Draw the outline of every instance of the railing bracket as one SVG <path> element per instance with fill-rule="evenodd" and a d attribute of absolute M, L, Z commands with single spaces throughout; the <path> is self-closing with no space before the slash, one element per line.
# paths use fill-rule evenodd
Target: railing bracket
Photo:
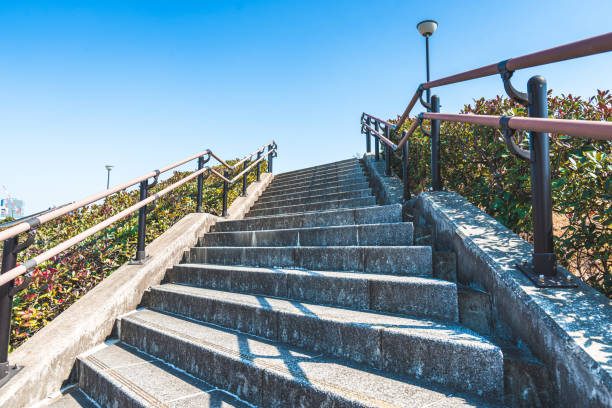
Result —
<path fill-rule="evenodd" d="M 9 381 L 9 380 L 24 368 L 15 364 L 11 366 L 8 361 L 0 363 L 0 388 Z"/>
<path fill-rule="evenodd" d="M 528 106 L 528 94 L 521 92 L 514 88 L 511 82 L 511 78 L 513 75 L 514 71 L 509 71 L 506 67 L 507 59 L 498 63 L 497 68 L 503 81 L 504 88 L 509 97 L 518 103 L 524 106 Z"/>
<path fill-rule="evenodd" d="M 524 260 L 523 262 L 515 265 L 537 288 L 575 288 L 579 285 L 575 281 L 575 277 L 571 275 L 563 276 L 562 274 L 550 275 L 536 274 L 532 262 Z"/>
<path fill-rule="evenodd" d="M 423 124 L 423 117 L 421 112 L 417 118 L 418 123 L 421 130 L 426 136 L 431 137 L 431 132 L 424 129 Z"/>
<path fill-rule="evenodd" d="M 507 116 L 502 116 L 499 121 L 501 131 L 504 137 L 504 141 L 509 150 L 511 154 L 520 159 L 526 161 L 531 161 L 531 155 L 530 151 L 522 149 L 516 144 L 512 138 L 512 136 L 516 133 L 516 129 L 509 128 L 508 123 L 511 117 Z"/>
<path fill-rule="evenodd" d="M 418 95 L 420 102 L 424 108 L 425 107 L 427 110 L 431 110 L 431 103 L 424 101 L 422 97 L 423 95 L 424 89 L 423 84 L 420 84 L 418 89 L 417 90 Z"/>

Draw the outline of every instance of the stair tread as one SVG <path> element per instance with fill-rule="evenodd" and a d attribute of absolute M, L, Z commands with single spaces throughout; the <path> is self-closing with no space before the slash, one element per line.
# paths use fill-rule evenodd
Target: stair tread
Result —
<path fill-rule="evenodd" d="M 309 388 L 315 388 L 326 393 L 332 393 L 363 406 L 410 407 L 420 407 L 435 403 L 441 406 L 483 406 L 483 402 L 473 399 L 467 399 L 428 384 L 402 379 L 371 369 L 347 363 L 331 357 L 309 352 L 235 331 L 156 311 L 145 309 L 129 315 L 122 319 L 165 335 L 180 339 L 187 343 L 196 344 L 216 354 L 221 354 L 248 366 L 254 366 L 267 372 L 304 384 Z"/>
<path fill-rule="evenodd" d="M 259 214 L 268 212 L 270 214 L 263 214 L 265 215 L 288 214 L 296 214 L 312 212 L 316 212 L 329 209 L 343 209 L 365 207 L 375 205 L 376 201 L 375 196 L 367 196 L 369 197 L 354 198 L 339 200 L 333 200 L 309 203 L 274 207 L 270 208 L 250 210 L 245 216 L 251 218 L 253 213 Z"/>
<path fill-rule="evenodd" d="M 82 359 L 81 363 L 87 365 L 96 371 L 98 375 L 108 382 L 112 383 L 121 392 L 129 394 L 133 399 L 145 406 L 170 407 L 198 407 L 205 406 L 246 408 L 250 406 L 240 401 L 236 397 L 217 389 L 211 385 L 175 368 L 155 357 L 144 353 L 129 345 L 119 343 L 104 348 Z"/>
<path fill-rule="evenodd" d="M 455 342 L 486 350 L 497 349 L 499 348 L 466 328 L 455 324 L 401 315 L 359 310 L 301 302 L 293 300 L 260 295 L 251 295 L 170 283 L 166 283 L 152 288 L 152 290 L 171 292 L 184 295 L 202 297 L 219 301 L 245 305 L 251 307 L 291 314 L 299 314 L 322 319 L 366 326 L 443 341 Z"/>
<path fill-rule="evenodd" d="M 69 391 L 41 406 L 48 408 L 95 408 L 100 407 L 93 402 L 92 402 L 86 394 L 82 390 L 77 388 L 74 388 Z"/>

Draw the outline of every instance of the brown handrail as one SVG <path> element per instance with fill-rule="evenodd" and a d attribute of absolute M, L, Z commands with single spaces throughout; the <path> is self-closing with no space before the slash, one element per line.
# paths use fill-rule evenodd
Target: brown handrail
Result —
<path fill-rule="evenodd" d="M 396 144 L 378 132 L 370 126 L 365 123 L 362 123 L 362 127 L 364 127 L 368 128 L 371 132 L 375 134 L 377 138 L 379 138 L 381 141 L 389 146 L 394 149 L 398 149 L 397 148 Z"/>
<path fill-rule="evenodd" d="M 392 129 L 395 129 L 396 125 L 387 121 L 383 120 L 379 118 L 364 112 L 362 115 L 362 119 L 363 121 L 363 117 L 368 117 L 376 121 L 384 124 Z"/>
<path fill-rule="evenodd" d="M 612 32 L 605 34 L 525 55 L 509 59 L 505 61 L 505 66 L 506 70 L 511 71 L 548 64 L 581 57 L 592 55 L 604 52 L 612 51 Z M 420 96 L 422 90 L 484 77 L 499 74 L 499 63 L 496 63 L 424 83 L 419 88 L 415 93 L 398 122 L 397 127 L 400 128 L 407 118 Z"/>
<path fill-rule="evenodd" d="M 116 222 L 128 216 L 137 210 L 165 195 L 178 187 L 195 178 L 200 174 L 208 171 L 208 166 L 196 171 L 175 183 L 143 200 L 142 200 L 100 223 L 63 242 L 16 267 L 7 271 L 0 275 L 0 286 L 1 286 L 24 274 L 31 268 L 35 267 L 41 263 L 59 254 L 69 248 L 79 243 Z"/>
<path fill-rule="evenodd" d="M 224 166 L 231 170 L 233 166 L 230 166 L 222 159 L 215 154 L 211 150 L 207 149 L 167 166 L 148 173 L 124 183 L 70 204 L 53 210 L 0 232 L 0 242 L 32 229 L 34 225 L 40 225 L 64 215 L 84 206 L 116 193 L 155 176 L 173 169 L 188 162 L 203 156 L 208 155 L 214 158 Z M 269 143 L 262 146 L 263 149 L 273 143 Z"/>
<path fill-rule="evenodd" d="M 491 115 L 461 114 L 450 114 L 425 112 L 419 115 L 420 118 L 480 125 L 491 127 L 499 129 L 504 127 L 500 122 L 502 118 L 507 118 L 507 127 L 513 129 L 547 133 L 564 134 L 583 138 L 599 140 L 608 140 L 612 141 L 612 122 L 581 120 L 559 119 L 524 117 L 511 117 Z M 416 119 L 402 140 L 407 140 L 417 127 L 420 119 Z"/>

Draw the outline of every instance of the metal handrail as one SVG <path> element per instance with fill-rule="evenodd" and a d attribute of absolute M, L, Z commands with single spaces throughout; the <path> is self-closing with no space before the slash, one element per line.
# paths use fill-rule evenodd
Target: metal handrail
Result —
<path fill-rule="evenodd" d="M 488 126 L 502 130 L 504 141 L 511 154 L 530 163 L 532 198 L 532 214 L 534 230 L 534 248 L 532 262 L 516 265 L 539 287 L 570 287 L 575 285 L 557 275 L 556 258 L 554 253 L 552 217 L 552 189 L 550 176 L 549 133 L 562 134 L 603 141 L 612 141 L 612 122 L 548 118 L 547 89 L 546 80 L 540 76 L 533 76 L 527 83 L 527 94 L 516 90 L 510 81 L 515 70 L 606 52 L 612 51 L 612 32 L 602 35 L 514 58 L 421 84 L 410 100 L 395 129 L 401 129 L 418 100 L 429 111 L 420 113 L 408 130 L 404 130 L 397 145 L 386 143 L 385 174 L 391 176 L 391 149 L 402 149 L 402 172 L 404 188 L 404 199 L 410 199 L 408 168 L 408 146 L 410 137 L 419 126 L 431 140 L 431 190 L 436 191 L 442 190 L 440 171 L 440 121 L 448 121 Z M 422 99 L 423 91 L 436 87 L 488 76 L 500 73 L 506 93 L 515 101 L 527 107 L 529 117 L 519 117 L 467 114 L 440 114 L 440 98 L 434 94 L 428 102 Z M 366 133 L 366 150 L 370 152 L 370 135 L 375 136 L 375 160 L 379 161 L 378 140 L 383 141 L 380 134 L 364 123 L 366 116 L 370 122 L 371 115 L 363 113 L 361 117 L 362 133 Z M 530 131 L 530 150 L 525 150 L 518 146 L 511 136 L 518 130 Z M 431 120 L 431 130 L 427 131 L 422 125 L 425 118 Z M 389 127 L 385 127 L 386 139 L 390 139 Z M 377 129 L 381 120 L 374 119 Z"/>
<path fill-rule="evenodd" d="M 157 170 L 152 171 L 141 176 L 83 199 L 53 210 L 48 212 L 10 228 L 0 232 L 0 242 L 28 231 L 37 226 L 57 218 L 84 206 L 87 205 L 144 181 L 180 166 L 188 162 L 203 156 L 209 155 L 216 159 L 221 164 L 229 169 L 234 169 L 223 160 L 208 149 Z M 269 146 L 274 142 L 264 145 L 262 148 Z"/>
<path fill-rule="evenodd" d="M 277 154 L 277 144 L 273 141 L 261 147 L 232 166 L 229 165 L 210 150 L 203 151 L 180 161 L 84 199 L 53 210 L 35 214 L 19 224 L 0 232 L 0 240 L 4 241 L 0 279 L 0 386 L 19 371 L 8 365 L 8 352 L 10 333 L 10 316 L 12 308 L 12 298 L 14 294 L 26 288 L 30 282 L 30 272 L 37 266 L 110 226 L 114 223 L 138 211 L 138 232 L 135 257 L 130 263 L 142 264 L 146 261 L 145 246 L 147 206 L 160 198 L 197 177 L 197 197 L 196 212 L 202 212 L 203 180 L 212 174 L 223 180 L 223 198 L 222 215 L 227 217 L 227 210 L 229 187 L 242 177 L 243 182 L 242 191 L 246 196 L 248 183 L 248 173 L 257 167 L 257 181 L 260 181 L 261 163 L 268 159 L 268 171 L 272 173 L 272 160 Z M 105 220 L 70 238 L 17 266 L 17 254 L 33 243 L 37 229 L 40 225 L 133 185 L 140 183 L 139 201 Z M 149 189 L 156 185 L 160 174 L 194 159 L 198 159 L 198 169 L 194 172 L 156 193 L 148 196 Z M 215 158 L 226 169 L 222 175 L 211 166 L 204 167 L 211 157 Z M 228 179 L 230 170 L 232 172 L 243 163 L 244 169 L 232 179 Z M 13 286 L 14 279 L 24 275 L 24 281 L 17 287 Z M 28 231 L 28 238 L 19 244 L 19 234 Z M 247 168 L 246 163 L 255 155 L 259 157 Z M 148 183 L 150 177 L 154 177 L 154 182 Z M 267 147 L 268 151 L 262 156 Z"/>
<path fill-rule="evenodd" d="M 372 115 L 364 112 L 362 115 L 362 123 L 365 117 L 366 117 L 383 124 L 386 126 L 388 126 L 392 129 L 396 129 L 396 125 L 392 123 L 379 118 Z"/>
<path fill-rule="evenodd" d="M 513 58 L 503 61 L 442 78 L 421 84 L 413 96 L 397 124 L 398 129 L 402 126 L 416 103 L 420 97 L 420 94 L 423 90 L 498 74 L 502 71 L 512 72 L 518 70 L 581 57 L 612 51 L 612 32 L 551 48 L 537 52 Z M 399 147 L 404 146 L 400 142 Z"/>

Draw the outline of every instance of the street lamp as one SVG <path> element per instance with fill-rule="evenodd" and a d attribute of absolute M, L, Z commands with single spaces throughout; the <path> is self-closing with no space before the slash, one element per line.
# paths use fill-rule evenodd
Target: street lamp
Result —
<path fill-rule="evenodd" d="M 113 169 L 114 165 L 105 165 L 105 167 L 107 171 L 107 190 L 109 189 L 110 177 L 110 171 Z"/>
<path fill-rule="evenodd" d="M 426 39 L 426 68 L 427 82 L 431 81 L 430 80 L 429 63 L 429 37 L 434 34 L 437 28 L 438 24 L 435 20 L 425 20 L 417 23 L 417 28 L 421 35 L 423 35 Z M 430 102 L 430 89 L 426 89 L 427 102 Z"/>

